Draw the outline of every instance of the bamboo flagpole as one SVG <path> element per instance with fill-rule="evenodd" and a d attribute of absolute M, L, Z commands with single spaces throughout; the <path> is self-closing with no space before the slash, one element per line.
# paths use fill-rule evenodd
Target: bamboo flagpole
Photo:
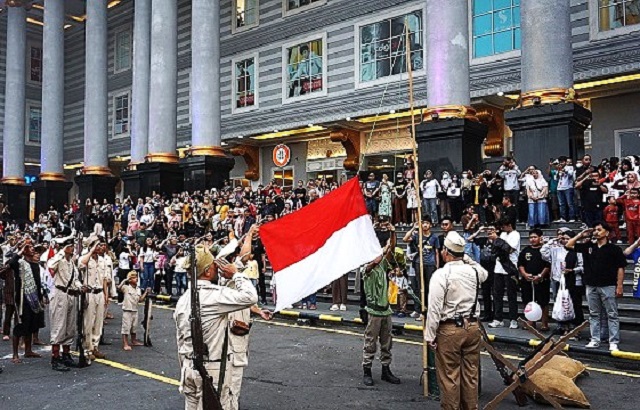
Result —
<path fill-rule="evenodd" d="M 422 312 L 426 311 L 425 289 L 428 284 L 425 283 L 424 272 L 423 249 L 422 214 L 422 200 L 420 194 L 418 157 L 417 152 L 417 146 L 415 136 L 416 123 L 415 123 L 414 100 L 413 75 L 411 60 L 411 48 L 409 26 L 407 17 L 405 19 L 405 58 L 407 67 L 409 90 L 409 101 L 411 116 L 411 136 L 414 164 L 414 183 L 416 191 L 417 200 L 417 204 L 419 251 L 419 271 L 421 287 L 420 297 L 422 306 L 421 307 Z M 422 356 L 423 370 L 422 375 L 423 389 L 423 393 L 426 398 L 430 395 L 429 387 L 428 366 L 428 348 L 427 343 L 423 336 L 422 345 Z M 423 329 L 426 325 L 426 316 L 423 316 Z"/>

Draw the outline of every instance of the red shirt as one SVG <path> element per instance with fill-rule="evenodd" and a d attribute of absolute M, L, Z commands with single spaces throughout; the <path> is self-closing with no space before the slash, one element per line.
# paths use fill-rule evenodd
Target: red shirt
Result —
<path fill-rule="evenodd" d="M 604 220 L 608 223 L 617 223 L 619 222 L 618 215 L 618 206 L 616 205 L 609 205 L 604 208 L 603 214 L 604 216 Z"/>
<path fill-rule="evenodd" d="M 631 199 L 624 196 L 618 199 L 618 203 L 622 203 L 624 205 L 625 219 L 628 221 L 640 221 L 640 199 Z"/>

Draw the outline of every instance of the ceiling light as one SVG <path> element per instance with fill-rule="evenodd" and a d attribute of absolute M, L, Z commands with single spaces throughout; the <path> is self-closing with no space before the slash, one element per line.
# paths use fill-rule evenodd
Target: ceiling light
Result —
<path fill-rule="evenodd" d="M 504 96 L 504 92 L 501 91 L 496 94 L 501 97 Z"/>
<path fill-rule="evenodd" d="M 276 128 L 275 130 L 274 128 L 273 133 L 278 133 L 279 132 Z"/>
<path fill-rule="evenodd" d="M 382 161 L 384 162 L 382 163 L 387 163 L 390 161 L 386 158 L 385 157 Z"/>
<path fill-rule="evenodd" d="M 351 117 L 346 117 L 346 121 L 351 121 Z"/>
<path fill-rule="evenodd" d="M 222 146 L 227 146 L 227 143 L 226 142 L 222 142 L 221 145 Z"/>
<path fill-rule="evenodd" d="M 245 136 L 240 135 L 236 138 L 241 139 L 245 138 L 243 137 Z"/>
<path fill-rule="evenodd" d="M 306 126 L 310 128 L 314 126 L 314 124 L 312 123 L 310 123 Z"/>
<path fill-rule="evenodd" d="M 107 7 L 110 8 L 114 7 L 121 3 L 122 0 L 113 0 L 108 3 Z"/>
<path fill-rule="evenodd" d="M 389 111 L 389 114 L 395 114 L 396 112 L 396 111 L 392 109 L 392 110 Z"/>

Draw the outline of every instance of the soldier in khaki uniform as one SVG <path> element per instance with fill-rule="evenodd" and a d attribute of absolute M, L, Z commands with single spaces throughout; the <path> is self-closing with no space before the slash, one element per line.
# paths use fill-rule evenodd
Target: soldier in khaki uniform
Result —
<path fill-rule="evenodd" d="M 47 263 L 53 274 L 55 289 L 49 306 L 51 329 L 50 333 L 52 349 L 52 369 L 58 371 L 67 371 L 75 365 L 70 353 L 70 349 L 76 334 L 76 297 L 82 291 L 86 291 L 79 279 L 78 270 L 73 259 L 74 249 L 74 238 L 67 238 L 61 244 L 61 250 Z M 60 353 L 61 345 L 63 350 L 62 357 Z"/>
<path fill-rule="evenodd" d="M 446 264 L 435 272 L 431 278 L 426 323 L 424 334 L 425 339 L 436 352 L 436 365 L 438 382 L 441 393 L 441 409 L 452 410 L 478 408 L 478 386 L 481 337 L 477 321 L 480 310 L 477 300 L 480 284 L 485 281 L 488 275 L 487 271 L 464 254 L 465 241 L 457 232 L 449 232 L 444 240 L 443 257 Z"/>
<path fill-rule="evenodd" d="M 197 283 L 200 301 L 200 307 L 204 341 L 208 347 L 209 353 L 208 363 L 204 364 L 216 383 L 219 378 L 220 364 L 225 336 L 229 328 L 229 313 L 249 308 L 257 303 L 258 297 L 255 288 L 248 278 L 237 272 L 236 267 L 223 261 L 215 261 L 213 255 L 204 246 L 200 245 L 196 247 L 196 262 L 195 270 L 198 277 Z M 176 306 L 174 317 L 176 322 L 178 351 L 181 369 L 180 390 L 185 396 L 185 410 L 191 410 L 202 409 L 202 380 L 192 364 L 193 349 L 191 339 L 191 325 L 190 321 L 191 307 L 191 294 L 188 290 L 181 297 Z M 233 280 L 235 284 L 235 289 L 212 284 L 218 277 L 219 267 L 221 271 L 220 275 Z M 222 400 L 224 410 L 229 410 L 228 398 Z"/>
<path fill-rule="evenodd" d="M 98 238 L 90 239 L 88 244 L 89 251 L 79 259 L 79 268 L 86 268 L 85 280 L 84 285 L 89 288 L 87 298 L 88 305 L 84 315 L 85 347 L 91 360 L 95 358 L 105 359 L 106 357 L 98 348 L 99 341 L 101 336 L 104 322 L 104 315 L 105 309 L 108 303 L 108 296 L 109 288 L 104 274 L 105 266 L 105 262 L 103 257 L 105 250 L 105 244 Z"/>

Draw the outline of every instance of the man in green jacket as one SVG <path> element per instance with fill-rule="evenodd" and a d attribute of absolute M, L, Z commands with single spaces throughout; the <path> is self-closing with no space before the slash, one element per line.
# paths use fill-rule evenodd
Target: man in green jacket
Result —
<path fill-rule="evenodd" d="M 400 380 L 391 373 L 390 366 L 392 358 L 391 352 L 392 340 L 391 330 L 392 330 L 391 310 L 388 299 L 388 273 L 390 269 L 396 242 L 395 228 L 390 226 L 391 236 L 381 255 L 363 268 L 363 282 L 366 299 L 366 310 L 369 317 L 364 336 L 363 359 L 363 369 L 364 373 L 363 382 L 366 386 L 373 386 L 372 366 L 377 348 L 377 341 L 380 340 L 380 359 L 382 366 L 382 374 L 381 379 L 393 384 L 401 384 Z"/>

